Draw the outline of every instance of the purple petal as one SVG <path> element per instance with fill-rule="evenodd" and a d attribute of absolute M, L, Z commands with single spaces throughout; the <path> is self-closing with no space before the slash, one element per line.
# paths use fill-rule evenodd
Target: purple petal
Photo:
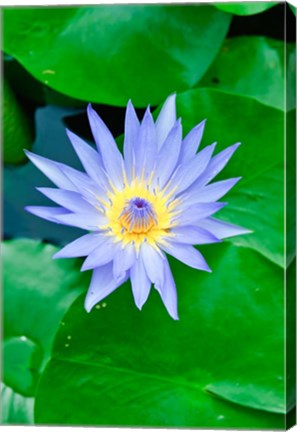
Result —
<path fill-rule="evenodd" d="M 37 155 L 25 150 L 26 155 L 37 168 L 44 174 L 57 186 L 63 189 L 72 190 L 77 190 L 73 184 L 65 175 L 60 169 L 63 164 L 56 162 L 38 155 Z"/>
<path fill-rule="evenodd" d="M 183 163 L 193 158 L 195 155 L 199 147 L 203 134 L 206 121 L 207 120 L 204 120 L 191 130 L 184 139 L 182 143 L 180 158 L 180 162 Z"/>
<path fill-rule="evenodd" d="M 98 267 L 102 266 L 112 261 L 118 249 L 118 245 L 112 241 L 111 237 L 103 236 L 98 242 L 98 246 L 90 253 L 84 262 L 81 271 L 89 270 Z"/>
<path fill-rule="evenodd" d="M 159 186 L 162 188 L 166 183 L 169 179 L 173 171 L 176 167 L 180 152 L 182 136 L 182 128 L 180 118 L 175 124 L 169 133 L 159 153 L 157 162 L 155 170 L 158 181 Z"/>
<path fill-rule="evenodd" d="M 46 188 L 40 187 L 42 188 L 37 188 L 37 190 L 56 203 L 70 211 L 77 212 L 83 212 L 94 211 L 94 209 L 79 193 L 67 190 L 51 188 Z"/>
<path fill-rule="evenodd" d="M 61 170 L 65 175 L 72 183 L 75 187 L 75 190 L 83 195 L 90 203 L 94 205 L 98 205 L 98 201 L 97 196 L 103 199 L 106 198 L 106 190 L 97 184 L 90 178 L 84 173 L 65 165 L 65 166 L 61 167 Z"/>
<path fill-rule="evenodd" d="M 172 228 L 170 232 L 173 234 L 173 240 L 178 243 L 191 244 L 191 245 L 200 244 L 207 244 L 220 242 L 220 240 L 211 233 L 203 228 L 189 225 L 190 226 L 185 226 Z"/>
<path fill-rule="evenodd" d="M 136 258 L 135 246 L 131 243 L 129 243 L 129 244 L 121 248 L 116 252 L 114 256 L 113 267 L 113 271 L 114 279 L 117 281 L 122 279 L 126 272 L 128 270 L 134 265 Z"/>
<path fill-rule="evenodd" d="M 175 243 L 170 241 L 166 243 L 166 245 L 162 244 L 162 248 L 168 253 L 180 261 L 193 268 L 209 272 L 211 271 L 206 262 L 204 258 L 200 252 L 192 246 L 188 245 Z"/>
<path fill-rule="evenodd" d="M 102 234 L 95 233 L 89 233 L 75 240 L 67 245 L 58 252 L 53 256 L 54 259 L 59 258 L 64 258 L 81 257 L 86 256 L 89 254 L 97 247 L 101 240 Z"/>
<path fill-rule="evenodd" d="M 56 216 L 56 221 L 57 221 L 66 225 L 73 226 L 86 230 L 97 231 L 99 230 L 101 226 L 106 225 L 108 221 L 107 221 L 106 217 L 102 215 L 98 212 L 94 211 L 95 212 L 79 213 L 73 213 L 63 214 Z"/>
<path fill-rule="evenodd" d="M 176 118 L 176 106 L 175 102 L 176 98 L 176 93 L 167 98 L 160 112 L 156 121 L 157 144 L 159 149 L 161 148 L 168 134 L 174 125 Z"/>
<path fill-rule="evenodd" d="M 236 150 L 240 145 L 240 143 L 233 144 L 235 145 L 230 146 L 213 157 L 204 173 L 197 180 L 192 186 L 189 190 L 190 191 L 202 186 L 208 183 L 217 175 L 221 172 L 228 162 Z"/>
<path fill-rule="evenodd" d="M 134 265 L 131 267 L 130 274 L 132 289 L 133 294 L 135 303 L 137 307 L 141 310 L 143 305 L 146 301 L 148 297 L 150 291 L 151 283 L 147 275 L 145 270 L 143 262 L 140 255 L 136 260 Z"/>
<path fill-rule="evenodd" d="M 204 171 L 209 163 L 216 144 L 215 143 L 209 146 L 208 146 L 198 153 L 193 159 L 186 163 L 179 166 L 174 174 L 172 178 L 172 182 L 169 189 L 176 189 L 176 194 L 179 194 L 188 188 Z"/>
<path fill-rule="evenodd" d="M 240 235 L 251 233 L 252 231 L 220 220 L 213 218 L 209 218 L 201 220 L 197 222 L 199 226 L 200 226 L 205 229 L 210 231 L 212 234 L 221 239 L 223 239 L 229 237 Z"/>
<path fill-rule="evenodd" d="M 90 124 L 93 135 L 104 165 L 107 172 L 110 177 L 113 184 L 118 187 L 121 187 L 123 183 L 123 160 L 122 156 L 112 135 L 107 127 L 96 112 L 92 108 L 89 103 L 87 110 Z"/>
<path fill-rule="evenodd" d="M 113 277 L 112 267 L 112 263 L 109 263 L 101 267 L 94 269 L 91 281 L 91 283 L 86 296 L 84 305 L 87 312 L 90 312 L 93 307 L 99 302 L 111 293 L 128 279 L 128 274 L 120 281 L 116 282 Z"/>
<path fill-rule="evenodd" d="M 49 221 L 61 224 L 66 224 L 56 218 L 60 216 L 69 214 L 69 213 L 66 209 L 59 207 L 34 206 L 28 206 L 24 209 L 34 215 Z"/>
<path fill-rule="evenodd" d="M 153 119 L 151 114 L 149 108 L 148 108 L 145 113 L 144 117 L 139 130 L 139 134 L 138 139 L 134 147 L 135 153 L 135 163 L 136 173 L 141 177 L 143 170 L 150 175 L 155 161 L 157 156 L 157 150 L 156 131 Z"/>
<path fill-rule="evenodd" d="M 154 284 L 157 289 L 164 284 L 164 260 L 165 258 L 160 250 L 159 253 L 155 248 L 146 242 L 144 242 L 141 247 L 141 254 L 143 261 L 146 273 L 151 282 Z"/>
<path fill-rule="evenodd" d="M 66 129 L 67 134 L 71 142 L 73 147 L 81 162 L 87 174 L 96 182 L 101 186 L 105 186 L 108 182 L 105 174 L 103 171 L 102 160 L 100 155 L 91 146 L 87 144 L 79 137 L 70 131 Z"/>
<path fill-rule="evenodd" d="M 195 191 L 193 190 L 191 194 L 189 194 L 189 200 L 193 203 L 191 204 L 213 202 L 218 200 L 224 196 L 242 177 L 233 178 L 217 182 L 206 186 Z"/>
<path fill-rule="evenodd" d="M 133 167 L 135 155 L 134 152 L 134 146 L 136 145 L 138 137 L 140 125 L 135 111 L 132 102 L 129 100 L 126 111 L 125 122 L 124 147 L 124 156 L 125 162 L 124 160 L 127 176 L 129 181 L 132 179 Z"/>
<path fill-rule="evenodd" d="M 177 306 L 177 295 L 175 282 L 168 262 L 167 258 L 165 258 L 164 263 L 164 283 L 158 291 L 165 306 L 170 316 L 175 320 L 179 319 L 178 315 Z"/>
<path fill-rule="evenodd" d="M 177 226 L 192 225 L 196 225 L 196 222 L 207 217 L 208 217 L 217 212 L 224 207 L 228 203 L 217 202 L 213 203 L 203 203 L 197 204 L 188 208 L 184 209 L 180 215 L 176 217 Z"/>

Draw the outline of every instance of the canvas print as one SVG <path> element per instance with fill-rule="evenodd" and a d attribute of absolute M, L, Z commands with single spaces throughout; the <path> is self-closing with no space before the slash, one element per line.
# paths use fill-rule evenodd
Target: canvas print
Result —
<path fill-rule="evenodd" d="M 192 4 L 107 4 L 2 8 L 3 36 L 2 56 L 3 190 L 3 319 L 1 405 L 1 423 L 7 425 L 35 425 L 286 430 L 295 424 L 295 327 L 295 214 L 296 192 L 295 142 L 296 138 L 296 8 L 285 2 L 196 3 Z"/>

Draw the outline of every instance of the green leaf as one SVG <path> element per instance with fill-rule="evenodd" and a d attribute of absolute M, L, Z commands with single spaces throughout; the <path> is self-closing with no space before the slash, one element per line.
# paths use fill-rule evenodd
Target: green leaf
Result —
<path fill-rule="evenodd" d="M 52 255 L 59 249 L 51 245 L 47 245 L 32 240 L 21 239 L 3 242 L 3 249 L 4 290 L 3 303 L 4 307 L 3 374 L 4 387 L 2 388 L 3 396 L 3 423 L 30 422 L 32 417 L 33 399 L 40 376 L 49 357 L 53 339 L 64 313 L 81 292 L 86 288 L 88 277 L 82 276 L 79 271 L 78 262 L 73 260 L 61 261 L 52 261 Z"/>
<path fill-rule="evenodd" d="M 3 383 L 1 383 L 1 389 L 0 412 L 1 412 L 0 419 L 0 423 L 5 425 L 10 424 L 33 424 L 33 417 L 34 397 L 26 397 L 16 392 L 11 388 L 7 386 Z"/>
<path fill-rule="evenodd" d="M 26 160 L 23 150 L 25 147 L 30 149 L 33 142 L 34 136 L 32 120 L 28 114 L 26 109 L 17 98 L 8 81 L 4 79 L 3 86 L 3 104 L 2 108 L 3 112 L 3 138 L 4 162 L 8 164 L 17 164 Z"/>
<path fill-rule="evenodd" d="M 33 102 L 36 105 L 59 105 L 65 107 L 77 107 L 86 106 L 85 102 L 75 100 L 64 95 L 54 90 L 36 79 L 13 58 L 10 56 L 4 55 L 4 75 L 8 77 L 15 94 L 19 97 L 23 98 L 27 101 Z"/>
<path fill-rule="evenodd" d="M 215 57 L 227 33 L 231 17 L 209 5 L 101 5 L 60 8 L 4 8 L 4 51 L 16 59 L 36 78 L 50 87 L 71 97 L 88 101 L 124 106 L 131 97 L 136 106 L 154 105 L 163 101 L 170 93 L 187 89 L 194 86 L 205 72 Z"/>
<path fill-rule="evenodd" d="M 12 337 L 5 339 L 3 345 L 3 362 L 5 366 L 5 382 L 12 388 L 16 388 L 23 395 L 28 396 L 32 396 L 35 392 L 36 385 L 39 377 L 39 370 L 43 357 L 42 349 L 36 342 L 27 338 L 26 336 L 22 335 L 23 336 Z"/>
<path fill-rule="evenodd" d="M 284 66 L 285 53 L 284 52 L 284 42 L 264 37 L 252 36 L 243 36 L 225 40 L 223 45 L 217 57 L 203 78 L 198 84 L 199 87 L 212 87 L 234 93 L 252 97 L 263 103 L 282 110 L 292 110 L 295 106 L 295 102 L 293 99 L 293 92 L 288 91 L 288 96 L 286 102 L 284 90 L 285 89 L 284 80 L 285 73 Z M 296 49 L 293 43 L 286 44 L 286 53 L 289 60 L 290 64 L 294 65 L 296 61 Z M 295 77 L 294 70 L 290 70 L 291 75 Z"/>
<path fill-rule="evenodd" d="M 83 310 L 83 298 L 79 298 L 69 310 L 64 318 L 65 326 L 60 328 L 54 345 L 53 356 L 42 377 L 36 399 L 35 416 L 36 423 L 130 426 L 226 428 L 270 428 L 275 429 L 284 427 L 284 416 L 276 413 L 284 413 L 284 321 L 283 270 L 253 250 L 225 243 L 214 247 L 206 247 L 203 251 L 213 270 L 213 274 L 206 274 L 187 267 L 177 261 L 171 262 L 178 291 L 180 321 L 174 321 L 169 317 L 156 291 L 152 292 L 142 311 L 137 310 L 134 304 L 129 283 L 125 284 L 97 306 L 88 316 Z M 207 390 L 208 386 L 228 380 L 231 389 L 241 388 L 232 403 L 213 396 Z M 263 396 L 260 405 L 257 410 L 250 408 Z"/>
<path fill-rule="evenodd" d="M 280 3 L 276 2 L 264 2 L 258 1 L 260 2 L 247 2 L 225 3 L 216 3 L 215 5 L 218 9 L 232 14 L 241 15 L 252 15 L 260 13 L 267 10 L 276 5 Z"/>
<path fill-rule="evenodd" d="M 285 133 L 286 144 L 285 148 L 286 152 L 286 214 L 286 257 L 287 263 L 291 263 L 296 254 L 296 110 L 286 114 L 286 135 Z"/>
<path fill-rule="evenodd" d="M 286 369 L 286 397 L 287 411 L 295 407 L 295 415 L 296 413 L 296 260 L 294 260 L 286 272 L 286 298 L 285 296 L 286 304 L 286 343 L 285 347 Z"/>
<path fill-rule="evenodd" d="M 294 5 L 290 4 L 289 5 L 290 9 L 291 9 L 295 16 L 296 16 L 296 7 Z"/>
<path fill-rule="evenodd" d="M 242 144 L 224 170 L 219 178 L 225 178 L 242 176 L 243 178 L 224 199 L 230 204 L 218 213 L 217 217 L 252 230 L 252 234 L 236 237 L 230 240 L 235 244 L 251 247 L 279 265 L 284 267 L 284 149 L 283 145 L 284 129 L 284 115 L 281 111 L 265 106 L 250 98 L 233 95 L 210 89 L 198 89 L 180 94 L 177 98 L 177 114 L 183 118 L 184 131 L 186 132 L 200 121 L 206 118 L 207 122 L 203 139 L 203 146 L 218 141 L 217 152 L 236 142 L 241 142 Z M 290 257 L 294 255 L 294 250 L 289 250 Z M 294 111 L 287 114 L 294 117 Z"/>

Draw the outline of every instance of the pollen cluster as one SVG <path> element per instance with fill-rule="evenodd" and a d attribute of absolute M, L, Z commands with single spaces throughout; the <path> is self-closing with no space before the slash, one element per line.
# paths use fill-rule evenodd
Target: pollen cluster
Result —
<path fill-rule="evenodd" d="M 115 240 L 121 241 L 126 244 L 132 241 L 139 246 L 143 241 L 147 241 L 154 246 L 156 242 L 161 243 L 166 237 L 170 236 L 170 230 L 174 225 L 174 218 L 177 214 L 174 210 L 177 204 L 177 200 L 171 200 L 171 194 L 166 194 L 165 190 L 162 191 L 157 188 L 153 188 L 144 181 L 136 178 L 130 183 L 124 183 L 122 191 L 114 188 L 108 195 L 108 202 L 101 203 L 105 210 L 105 214 L 108 220 L 108 225 L 103 228 L 108 230 L 109 235 L 115 236 Z"/>

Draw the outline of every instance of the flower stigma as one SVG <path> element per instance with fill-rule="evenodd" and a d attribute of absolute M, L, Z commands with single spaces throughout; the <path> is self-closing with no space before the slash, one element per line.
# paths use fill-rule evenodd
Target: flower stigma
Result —
<path fill-rule="evenodd" d="M 146 233 L 154 226 L 157 225 L 157 220 L 155 211 L 151 203 L 145 199 L 138 197 L 136 197 L 126 202 L 128 203 L 124 208 L 120 216 L 120 221 L 124 229 L 137 234 Z"/>

